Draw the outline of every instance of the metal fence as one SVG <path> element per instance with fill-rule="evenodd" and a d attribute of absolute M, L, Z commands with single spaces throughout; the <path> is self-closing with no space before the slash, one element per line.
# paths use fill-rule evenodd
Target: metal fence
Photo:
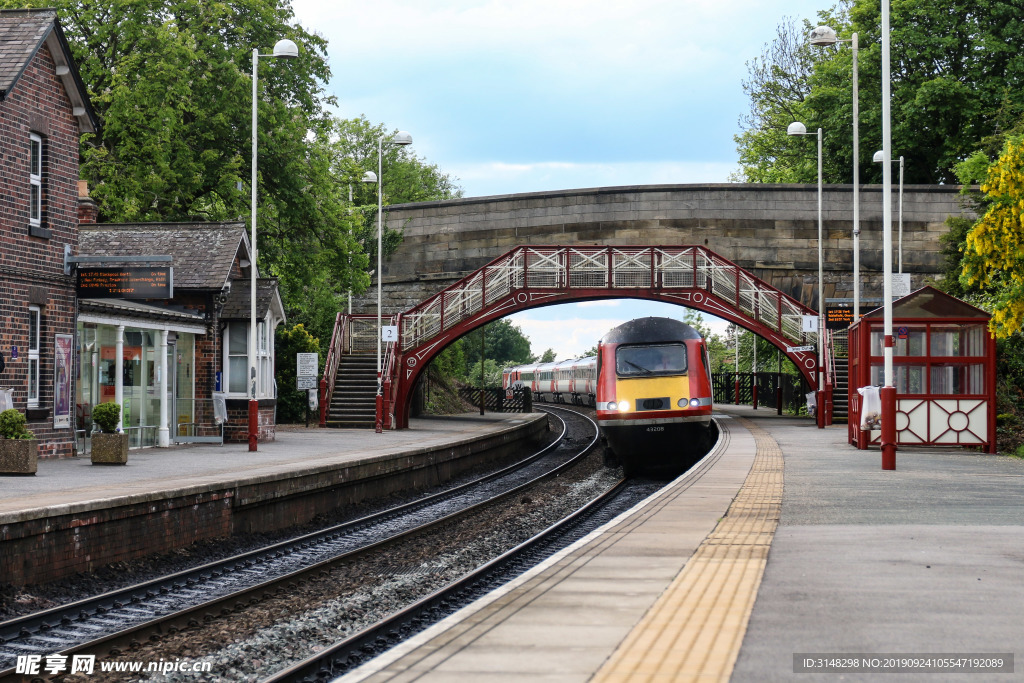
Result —
<path fill-rule="evenodd" d="M 782 373 L 766 373 L 717 373 L 712 375 L 713 399 L 715 403 L 749 405 L 753 404 L 753 387 L 757 386 L 757 406 L 780 411 L 795 415 L 806 414 L 806 394 L 812 389 L 804 377 Z"/>
<path fill-rule="evenodd" d="M 518 389 L 508 390 L 500 388 L 488 388 L 483 390 L 484 396 L 484 408 L 493 412 L 522 413 L 532 412 L 532 393 L 527 389 Z M 481 388 L 463 387 L 459 389 L 459 397 L 475 406 L 479 406 L 481 401 Z"/>

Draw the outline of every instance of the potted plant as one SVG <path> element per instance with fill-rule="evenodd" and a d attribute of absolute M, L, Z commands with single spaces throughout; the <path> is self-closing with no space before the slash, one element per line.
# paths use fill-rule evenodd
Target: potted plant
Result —
<path fill-rule="evenodd" d="M 93 464 L 126 464 L 128 452 L 128 434 L 118 431 L 121 409 L 119 404 L 112 402 L 107 402 L 94 406 L 92 413 L 92 420 L 100 428 L 100 432 L 93 431 L 92 437 L 91 460 Z"/>
<path fill-rule="evenodd" d="M 0 412 L 0 474 L 33 475 L 37 472 L 37 456 L 38 452 L 37 443 L 34 434 L 25 427 L 26 421 L 26 416 L 13 408 Z"/>

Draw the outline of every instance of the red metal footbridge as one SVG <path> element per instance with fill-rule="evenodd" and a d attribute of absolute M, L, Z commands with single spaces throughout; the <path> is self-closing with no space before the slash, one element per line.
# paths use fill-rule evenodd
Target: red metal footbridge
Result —
<path fill-rule="evenodd" d="M 384 317 L 381 324 L 398 327 L 398 340 L 386 344 L 381 379 L 382 390 L 376 422 L 378 429 L 407 428 L 411 392 L 431 359 L 458 338 L 488 322 L 522 310 L 567 302 L 614 298 L 634 298 L 664 301 L 703 311 L 734 323 L 770 341 L 793 361 L 813 388 L 817 389 L 817 332 L 803 332 L 803 316 L 818 316 L 816 312 L 703 246 L 518 246 L 418 305 L 398 315 Z M 321 386 L 321 425 L 327 425 L 327 414 L 339 377 L 344 381 L 344 358 L 377 352 L 377 315 L 338 314 Z"/>

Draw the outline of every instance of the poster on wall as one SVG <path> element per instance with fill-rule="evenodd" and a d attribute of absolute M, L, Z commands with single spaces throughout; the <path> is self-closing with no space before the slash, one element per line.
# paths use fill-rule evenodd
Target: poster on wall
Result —
<path fill-rule="evenodd" d="M 54 428 L 71 428 L 71 412 L 73 345 L 73 335 L 57 334 L 55 338 L 54 393 Z"/>

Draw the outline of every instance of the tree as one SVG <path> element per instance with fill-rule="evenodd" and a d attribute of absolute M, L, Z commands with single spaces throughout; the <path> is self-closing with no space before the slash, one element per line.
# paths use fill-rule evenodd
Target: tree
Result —
<path fill-rule="evenodd" d="M 275 366 L 274 375 L 278 382 L 278 404 L 277 421 L 282 424 L 303 422 L 305 418 L 308 398 L 306 392 L 297 390 L 296 385 L 297 370 L 296 365 L 296 354 L 301 353 L 320 352 L 319 340 L 308 333 L 302 324 L 297 324 L 290 327 L 280 326 L 275 332 Z M 322 364 L 325 359 L 321 353 L 321 365 L 318 369 L 318 378 L 322 372 Z"/>
<path fill-rule="evenodd" d="M 1024 75 L 1024 20 L 1017 3 L 1006 0 L 904 0 L 891 6 L 892 153 L 906 157 L 906 183 L 955 182 L 955 165 L 972 153 L 980 142 L 1013 126 L 1024 111 L 1024 89 L 1018 87 Z M 809 130 L 822 126 L 824 173 L 827 182 L 850 182 L 852 178 L 852 55 L 848 47 L 825 49 L 800 47 L 794 50 L 814 49 L 808 91 L 780 90 L 776 109 L 787 106 L 800 115 Z M 878 95 L 881 90 L 880 6 L 876 0 L 852 0 L 828 12 L 819 13 L 819 21 L 832 25 L 844 39 L 856 30 L 859 38 L 860 139 L 860 181 L 879 182 L 882 171 L 871 159 L 874 151 L 881 148 L 881 105 Z M 776 128 L 751 127 L 737 139 L 743 177 L 756 182 L 773 177 L 771 165 L 796 143 L 779 137 Z M 817 177 L 813 155 L 807 165 L 793 168 L 787 179 L 813 183 Z M 782 76 L 767 79 L 750 93 L 753 108 L 783 80 Z M 774 57 L 768 75 L 792 76 L 793 70 L 786 61 Z"/>
<path fill-rule="evenodd" d="M 334 100 L 324 92 L 329 76 L 325 39 L 296 25 L 290 0 L 229 0 L 217 4 L 195 0 L 114 0 L 99 4 L 57 0 L 0 0 L 0 7 L 55 6 L 101 126 L 97 134 L 82 136 L 81 171 L 99 205 L 102 222 L 237 220 L 250 214 L 251 181 L 252 49 L 269 52 L 278 39 L 289 38 L 299 46 L 298 59 L 260 59 L 258 69 L 258 257 L 261 273 L 278 277 L 286 312 L 292 322 L 302 322 L 319 339 L 329 340 L 334 317 L 349 289 L 360 294 L 370 283 L 368 272 L 376 254 L 376 189 L 360 183 L 364 170 L 376 169 L 376 144 L 386 127 L 362 119 L 340 120 L 327 113 Z M 385 202 L 448 198 L 460 194 L 453 180 L 403 147 L 385 146 Z M 385 254 L 401 241 L 400 230 L 385 231 Z M 349 201 L 348 186 L 353 186 L 356 207 Z"/>
<path fill-rule="evenodd" d="M 798 22 L 793 18 L 786 18 L 778 25 L 776 38 L 764 48 L 761 56 L 747 63 L 749 77 L 741 84 L 750 101 L 750 112 L 741 118 L 739 124 L 742 132 L 734 137 L 740 157 L 740 170 L 734 175 L 737 181 L 770 183 L 799 182 L 806 173 L 800 168 L 806 166 L 806 154 L 799 153 L 786 134 L 787 126 L 794 121 L 805 119 L 804 101 L 810 92 L 810 78 L 815 61 L 821 57 L 806 41 L 805 37 L 811 28 L 809 21 Z"/>
<path fill-rule="evenodd" d="M 997 337 L 1006 338 L 1021 330 L 1024 325 L 1024 212 L 1024 136 L 1008 139 L 998 160 L 988 169 L 985 182 L 980 186 L 986 211 L 967 233 L 964 242 L 962 284 L 968 287 L 976 286 L 990 294 L 993 317 L 990 326 Z"/>
<path fill-rule="evenodd" d="M 485 358 L 494 361 L 499 368 L 511 364 L 516 365 L 531 362 L 534 358 L 531 354 L 531 348 L 529 340 L 521 331 L 519 327 L 506 319 L 500 319 L 487 324 L 484 329 Z M 481 331 L 477 330 L 463 336 L 468 378 L 474 382 L 474 375 L 470 368 L 476 367 L 475 381 L 479 382 L 479 367 L 481 355 Z"/>

